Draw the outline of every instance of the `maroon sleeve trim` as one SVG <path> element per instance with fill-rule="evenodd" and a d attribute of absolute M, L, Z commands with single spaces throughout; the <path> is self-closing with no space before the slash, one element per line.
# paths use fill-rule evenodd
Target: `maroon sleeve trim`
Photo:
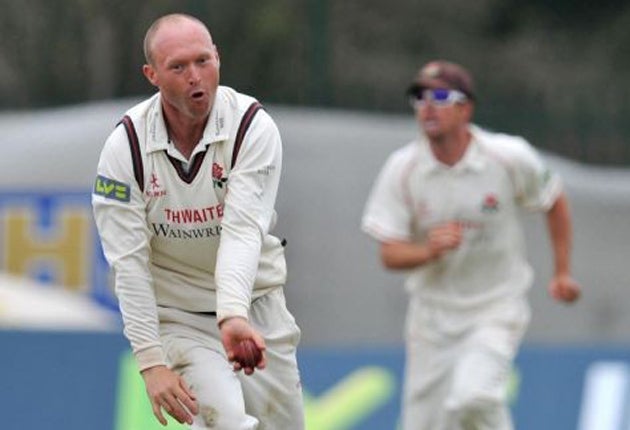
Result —
<path fill-rule="evenodd" d="M 120 122 L 124 125 L 127 135 L 130 147 L 135 179 L 141 191 L 144 192 L 144 175 L 143 166 L 138 137 L 133 122 L 129 116 L 125 115 Z"/>
<path fill-rule="evenodd" d="M 242 119 L 237 132 L 234 144 L 231 162 L 231 168 L 233 168 L 235 164 L 246 133 L 257 112 L 261 109 L 264 109 L 262 105 L 257 100 L 249 106 Z"/>

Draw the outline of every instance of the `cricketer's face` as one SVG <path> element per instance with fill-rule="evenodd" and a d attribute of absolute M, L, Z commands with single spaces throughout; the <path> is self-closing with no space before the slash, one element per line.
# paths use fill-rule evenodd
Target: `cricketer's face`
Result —
<path fill-rule="evenodd" d="M 152 84 L 160 89 L 165 109 L 193 120 L 205 120 L 212 109 L 219 81 L 219 56 L 210 34 L 204 26 L 194 21 L 181 21 L 174 23 L 165 23 L 156 33 L 151 44 L 152 61 L 143 68 L 144 74 Z"/>
<path fill-rule="evenodd" d="M 429 139 L 434 140 L 441 140 L 454 133 L 455 133 L 470 122 L 472 115 L 472 103 L 468 101 L 461 103 L 455 103 L 443 105 L 439 105 L 429 102 L 420 104 L 416 108 L 416 117 L 421 127 Z"/>

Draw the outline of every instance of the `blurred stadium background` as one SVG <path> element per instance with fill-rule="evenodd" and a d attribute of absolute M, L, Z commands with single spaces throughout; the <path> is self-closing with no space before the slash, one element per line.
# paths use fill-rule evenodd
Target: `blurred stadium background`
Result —
<path fill-rule="evenodd" d="M 566 0 L 392 1 L 271 0 L 267 1 L 87 1 L 0 0 L 0 173 L 0 344 L 0 395 L 1 429 L 22 430 L 40 429 L 153 430 L 154 426 L 124 340 L 109 285 L 109 274 L 94 230 L 89 202 L 95 166 L 104 139 L 127 108 L 152 90 L 141 76 L 141 40 L 148 23 L 161 14 L 179 10 L 195 14 L 208 23 L 222 54 L 222 83 L 257 96 L 276 119 L 285 141 L 285 163 L 278 205 L 279 223 L 275 233 L 288 239 L 288 302 L 303 329 L 302 368 L 310 430 L 387 430 L 396 428 L 403 358 L 402 329 L 406 300 L 400 275 L 386 272 L 379 265 L 376 245 L 360 232 L 359 219 L 369 189 L 387 154 L 412 138 L 417 131 L 402 91 L 421 63 L 438 56 L 466 64 L 476 76 L 480 95 L 476 122 L 488 127 L 525 136 L 542 151 L 548 163 L 564 177 L 575 218 L 575 274 L 585 288 L 583 301 L 571 308 L 553 303 L 544 290 L 551 268 L 543 220 L 524 214 L 529 252 L 538 275 L 531 295 L 534 317 L 514 370 L 512 402 L 517 429 L 592 430 L 627 430 L 630 419 L 630 314 L 627 310 L 630 179 L 629 73 L 630 7 L 620 0 L 600 1 L 597 6 Z"/>

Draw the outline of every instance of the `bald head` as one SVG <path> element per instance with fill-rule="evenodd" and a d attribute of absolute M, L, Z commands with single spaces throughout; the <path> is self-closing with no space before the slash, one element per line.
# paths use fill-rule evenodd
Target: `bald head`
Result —
<path fill-rule="evenodd" d="M 144 40 L 143 47 L 145 59 L 147 64 L 154 65 L 153 44 L 155 36 L 164 25 L 169 24 L 179 25 L 192 22 L 201 26 L 209 32 L 205 24 L 200 20 L 192 16 L 185 14 L 170 14 L 161 17 L 154 21 L 147 31 Z"/>

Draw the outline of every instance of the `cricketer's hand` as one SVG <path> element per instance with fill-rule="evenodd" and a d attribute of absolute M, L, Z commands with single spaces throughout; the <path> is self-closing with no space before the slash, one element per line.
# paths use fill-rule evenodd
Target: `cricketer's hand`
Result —
<path fill-rule="evenodd" d="M 183 378 L 179 375 L 163 365 L 159 365 L 141 371 L 152 407 L 154 415 L 162 425 L 166 426 L 167 422 L 162 413 L 162 409 L 182 424 L 186 423 L 192 426 L 193 420 L 193 415 L 198 414 L 198 409 L 194 393 L 190 390 Z"/>
<path fill-rule="evenodd" d="M 549 286 L 549 292 L 553 298 L 559 301 L 563 301 L 567 303 L 571 303 L 579 299 L 581 292 L 579 284 L 568 275 L 556 275 L 551 279 Z"/>
<path fill-rule="evenodd" d="M 239 317 L 231 317 L 224 320 L 220 323 L 220 328 L 223 345 L 227 354 L 228 360 L 233 363 L 234 370 L 237 371 L 243 370 L 245 374 L 250 375 L 257 369 L 263 369 L 266 364 L 265 343 L 262 337 L 249 323 L 246 319 Z M 249 339 L 252 340 L 261 353 L 259 362 L 253 367 L 244 367 L 243 364 L 245 361 L 239 355 L 240 346 L 241 342 Z"/>

